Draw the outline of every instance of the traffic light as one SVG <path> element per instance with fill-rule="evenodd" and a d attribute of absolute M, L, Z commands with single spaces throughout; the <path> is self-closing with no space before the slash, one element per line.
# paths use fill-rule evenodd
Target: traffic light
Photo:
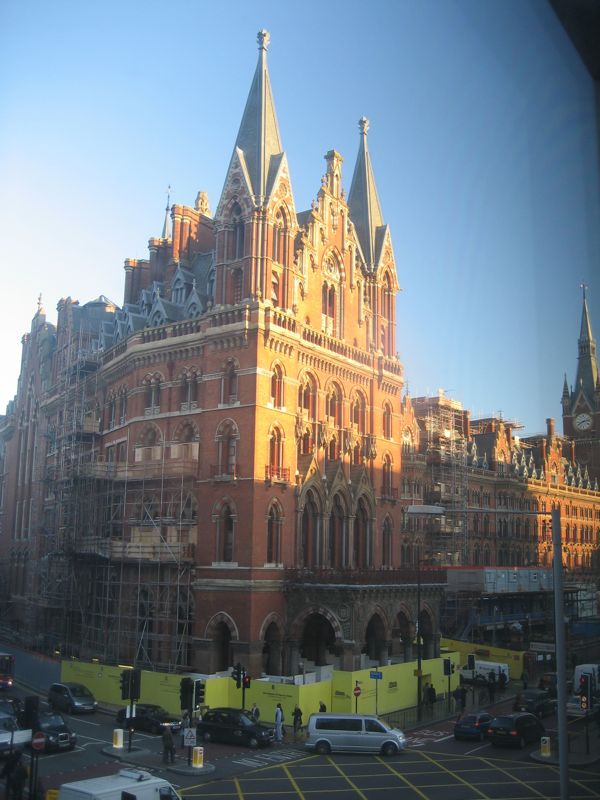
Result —
<path fill-rule="evenodd" d="M 130 694 L 131 700 L 136 701 L 140 699 L 141 693 L 141 670 L 135 667 L 130 674 Z"/>
<path fill-rule="evenodd" d="M 244 672 L 242 665 L 238 662 L 233 668 L 232 673 L 232 678 L 235 680 L 237 689 L 241 688 Z"/>
<path fill-rule="evenodd" d="M 583 711 L 587 712 L 591 705 L 591 697 L 590 693 L 591 687 L 591 675 L 588 673 L 583 673 L 580 677 L 579 693 L 580 697 L 580 706 Z"/>
<path fill-rule="evenodd" d="M 188 677 L 181 678 L 180 687 L 180 706 L 181 710 L 188 710 L 192 707 L 194 692 L 194 680 Z"/>
<path fill-rule="evenodd" d="M 251 678 L 249 674 L 244 673 L 243 680 L 243 685 L 244 689 L 249 689 L 251 684 Z"/>
<path fill-rule="evenodd" d="M 467 660 L 467 668 L 470 670 L 475 670 L 475 654 L 469 654 Z"/>
<path fill-rule="evenodd" d="M 194 699 L 194 704 L 197 709 L 205 703 L 205 685 L 204 681 L 197 680 L 195 684 Z"/>
<path fill-rule="evenodd" d="M 131 696 L 131 670 L 127 669 L 121 672 L 120 679 L 121 696 L 122 700 L 129 700 Z"/>
<path fill-rule="evenodd" d="M 444 658 L 443 663 L 443 674 L 446 676 L 450 676 L 452 673 L 452 664 L 451 659 L 447 658 Z"/>

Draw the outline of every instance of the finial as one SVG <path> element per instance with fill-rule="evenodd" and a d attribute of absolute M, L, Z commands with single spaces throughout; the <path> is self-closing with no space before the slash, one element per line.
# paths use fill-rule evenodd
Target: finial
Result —
<path fill-rule="evenodd" d="M 43 309 L 42 302 L 42 295 L 41 292 L 38 296 L 37 303 L 37 309 L 38 313 L 41 313 Z"/>
<path fill-rule="evenodd" d="M 582 288 L 583 294 L 583 300 L 585 303 L 586 299 L 586 291 L 588 287 L 583 281 L 580 285 L 581 290 Z"/>
<path fill-rule="evenodd" d="M 358 123 L 361 134 L 366 136 L 367 132 L 368 132 L 370 124 L 369 119 L 364 116 L 360 118 Z"/>
<path fill-rule="evenodd" d="M 166 195 L 167 193 L 167 199 L 166 210 L 168 211 L 170 208 L 170 196 L 172 189 L 171 185 L 169 184 L 167 188 Z"/>
<path fill-rule="evenodd" d="M 269 32 L 265 29 L 261 29 L 257 35 L 257 40 L 259 48 L 266 51 L 268 47 L 270 40 L 270 36 Z"/>

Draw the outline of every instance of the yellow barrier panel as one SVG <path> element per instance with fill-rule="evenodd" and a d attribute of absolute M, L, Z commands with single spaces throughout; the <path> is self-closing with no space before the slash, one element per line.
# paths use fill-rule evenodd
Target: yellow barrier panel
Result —
<path fill-rule="evenodd" d="M 204 768 L 204 747 L 194 747 L 192 753 L 192 768 Z"/>
<path fill-rule="evenodd" d="M 57 800 L 59 794 L 59 790 L 57 789 L 48 789 L 45 793 L 45 800 Z"/>
<path fill-rule="evenodd" d="M 113 729 L 113 748 L 118 749 L 122 749 L 124 745 L 124 729 Z"/>

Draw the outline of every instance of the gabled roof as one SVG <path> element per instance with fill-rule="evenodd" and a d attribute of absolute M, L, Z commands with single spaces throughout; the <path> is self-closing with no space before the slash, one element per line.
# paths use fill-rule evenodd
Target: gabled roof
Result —
<path fill-rule="evenodd" d="M 266 53 L 270 37 L 267 31 L 261 30 L 258 34 L 259 55 L 258 62 L 234 147 L 242 151 L 250 182 L 257 204 L 261 204 L 268 195 L 268 178 L 271 171 L 276 172 L 278 164 L 271 162 L 281 155 L 283 151 L 268 72 Z"/>
<path fill-rule="evenodd" d="M 348 201 L 350 212 L 350 217 L 355 226 L 356 231 L 367 266 L 371 270 L 375 270 L 379 257 L 379 248 L 383 240 L 383 235 L 378 236 L 378 230 L 385 225 L 383 218 L 367 144 L 367 134 L 369 126 L 369 120 L 363 116 L 359 121 L 361 136 L 358 155 L 352 180 Z"/>

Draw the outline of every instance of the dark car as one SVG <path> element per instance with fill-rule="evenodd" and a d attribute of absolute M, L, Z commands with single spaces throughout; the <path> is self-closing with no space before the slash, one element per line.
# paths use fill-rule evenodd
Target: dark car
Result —
<path fill-rule="evenodd" d="M 534 714 L 540 718 L 555 713 L 556 709 L 556 700 L 551 697 L 548 691 L 537 689 L 527 689 L 517 695 L 516 699 L 513 707 L 515 711 L 525 711 Z"/>
<path fill-rule="evenodd" d="M 514 713 L 514 714 L 498 716 L 492 720 L 488 729 L 488 736 L 493 746 L 506 746 L 523 747 L 527 744 L 538 741 L 545 733 L 545 727 L 536 716 L 530 713 Z"/>
<path fill-rule="evenodd" d="M 474 711 L 476 712 L 464 714 L 455 724 L 454 729 L 454 738 L 458 740 L 461 739 L 477 739 L 483 741 L 487 736 L 487 732 L 490 724 L 493 718 L 491 714 L 485 711 Z"/>
<path fill-rule="evenodd" d="M 0 714 L 13 716 L 16 720 L 20 722 L 23 714 L 23 702 L 18 698 L 7 696 L 5 697 L 0 697 Z"/>
<path fill-rule="evenodd" d="M 91 692 L 84 685 L 77 683 L 56 683 L 51 686 L 48 693 L 48 703 L 51 709 L 66 712 L 71 714 L 78 713 L 91 713 L 95 711 L 97 707 L 97 702 Z"/>
<path fill-rule="evenodd" d="M 229 708 L 216 708 L 207 711 L 197 725 L 197 733 L 199 738 L 205 741 L 215 741 L 232 744 L 240 744 L 255 748 L 268 746 L 274 741 L 274 730 L 254 720 L 249 711 Z"/>
<path fill-rule="evenodd" d="M 181 727 L 181 720 L 174 715 L 168 713 L 165 709 L 158 705 L 137 703 L 134 708 L 134 717 L 127 717 L 127 713 L 129 709 L 120 709 L 116 717 L 117 724 L 126 728 L 158 734 L 162 733 L 165 727 L 170 727 L 173 732 L 179 731 Z"/>
<path fill-rule="evenodd" d="M 45 736 L 45 751 L 60 751 L 74 748 L 77 740 L 76 734 L 70 730 L 61 714 L 56 712 L 39 713 L 33 728 L 33 733 L 42 732 Z"/>

